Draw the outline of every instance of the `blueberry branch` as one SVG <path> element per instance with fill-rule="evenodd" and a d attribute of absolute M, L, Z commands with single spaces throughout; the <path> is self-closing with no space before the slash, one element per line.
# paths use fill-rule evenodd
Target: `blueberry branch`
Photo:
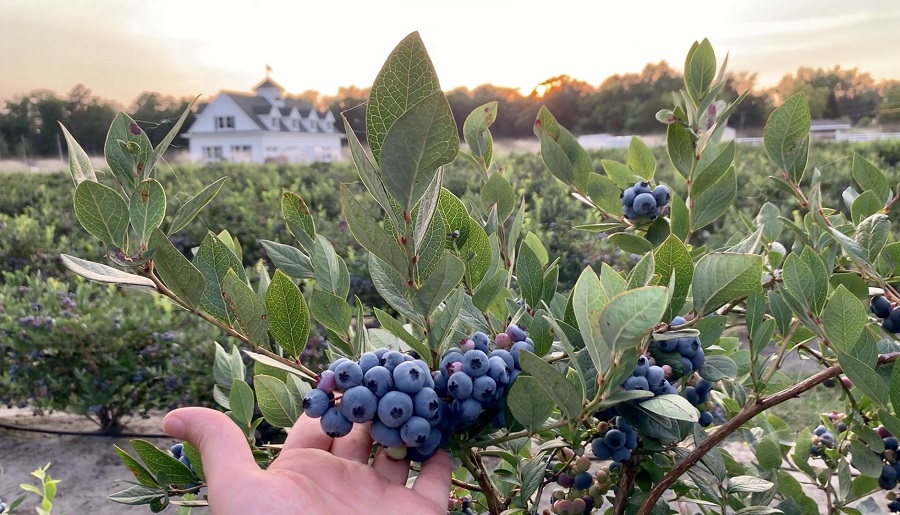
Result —
<path fill-rule="evenodd" d="M 755 416 L 781 403 L 794 398 L 827 380 L 839 376 L 842 372 L 841 366 L 837 364 L 829 367 L 788 388 L 780 391 L 770 396 L 758 399 L 756 403 L 750 403 L 744 406 L 736 416 L 721 426 L 674 467 L 651 489 L 646 500 L 638 511 L 636 515 L 649 515 L 657 500 L 686 472 L 713 448 Z M 879 355 L 877 364 L 895 363 L 900 354 Z"/>

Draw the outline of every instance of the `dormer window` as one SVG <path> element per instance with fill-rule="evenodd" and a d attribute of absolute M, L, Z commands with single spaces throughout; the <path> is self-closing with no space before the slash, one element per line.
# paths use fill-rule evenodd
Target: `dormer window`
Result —
<path fill-rule="evenodd" d="M 273 128 L 277 128 L 278 126 L 278 120 L 276 117 L 272 117 L 271 120 L 271 124 Z"/>
<path fill-rule="evenodd" d="M 299 130 L 300 128 L 300 120 L 295 118 L 291 120 L 292 122 L 291 128 L 294 130 Z"/>
<path fill-rule="evenodd" d="M 310 131 L 315 132 L 317 131 L 317 121 L 314 119 L 310 119 L 309 122 L 309 127 Z"/>
<path fill-rule="evenodd" d="M 323 130 L 326 132 L 331 132 L 333 129 L 333 122 L 329 120 L 325 120 Z"/>
<path fill-rule="evenodd" d="M 215 118 L 215 126 L 217 130 L 226 130 L 235 128 L 235 120 L 234 116 L 219 116 Z"/>

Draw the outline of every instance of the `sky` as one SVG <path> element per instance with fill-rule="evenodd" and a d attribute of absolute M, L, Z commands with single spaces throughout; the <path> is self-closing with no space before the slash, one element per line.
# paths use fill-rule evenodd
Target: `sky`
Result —
<path fill-rule="evenodd" d="M 771 86 L 800 66 L 858 68 L 878 78 L 900 79 L 900 2 L 893 0 L 749 0 L 614 1 L 452 0 L 150 0 L 0 0 L 0 100 L 37 89 L 49 89 L 63 96 L 80 82 L 99 97 L 129 105 L 144 90 L 180 97 L 200 95 L 209 99 L 219 90 L 248 91 L 265 77 L 266 65 L 272 66 L 271 77 L 291 94 L 313 89 L 330 96 L 343 86 L 369 87 L 392 48 L 411 31 L 419 31 L 434 64 L 444 90 L 488 84 L 517 88 L 526 95 L 547 78 L 564 74 L 597 86 L 610 75 L 640 71 L 648 62 L 666 61 L 680 71 L 691 42 L 709 37 L 720 63 L 728 52 L 730 70 L 757 72 L 760 86 Z"/>

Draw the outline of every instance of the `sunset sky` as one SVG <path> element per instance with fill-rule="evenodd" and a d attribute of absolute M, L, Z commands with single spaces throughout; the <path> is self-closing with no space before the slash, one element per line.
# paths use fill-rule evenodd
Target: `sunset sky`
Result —
<path fill-rule="evenodd" d="M 263 78 L 267 64 L 272 66 L 272 77 L 293 94 L 312 89 L 328 95 L 341 86 L 369 86 L 390 50 L 408 33 L 418 29 L 433 59 L 444 90 L 487 83 L 518 88 L 525 95 L 543 80 L 563 73 L 597 86 L 611 74 L 640 71 L 646 63 L 665 60 L 680 70 L 692 41 L 709 37 L 720 61 L 728 50 L 730 70 L 758 72 L 760 85 L 769 86 L 799 66 L 859 68 L 878 78 L 900 78 L 900 2 L 893 0 L 853 0 L 655 1 L 393 0 L 252 0 L 240 1 L 218 0 L 0 0 L 0 100 L 43 87 L 63 95 L 80 82 L 100 97 L 129 104 L 144 90 L 182 96 L 201 94 L 208 97 L 220 90 L 248 90 Z"/>

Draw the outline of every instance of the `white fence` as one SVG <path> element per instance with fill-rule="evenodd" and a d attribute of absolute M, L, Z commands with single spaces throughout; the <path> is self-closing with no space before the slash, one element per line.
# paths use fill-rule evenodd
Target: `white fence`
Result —
<path fill-rule="evenodd" d="M 837 133 L 832 141 L 863 142 L 882 140 L 889 140 L 900 139 L 900 132 L 892 132 L 888 133 Z M 747 137 L 745 138 L 735 138 L 735 142 L 739 144 L 744 144 L 754 146 L 758 146 L 763 144 L 763 137 Z"/>

